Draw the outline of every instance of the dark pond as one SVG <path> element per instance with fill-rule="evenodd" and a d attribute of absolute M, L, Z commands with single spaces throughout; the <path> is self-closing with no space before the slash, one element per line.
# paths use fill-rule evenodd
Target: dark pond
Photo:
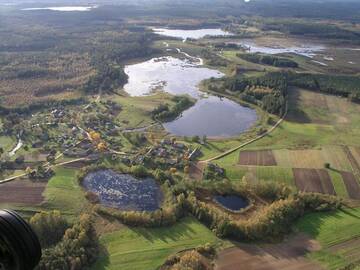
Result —
<path fill-rule="evenodd" d="M 233 195 L 229 195 L 221 196 L 223 195 L 218 195 L 214 197 L 214 200 L 220 204 L 224 207 L 230 210 L 234 211 L 238 211 L 242 209 L 247 207 L 249 204 L 248 200 L 240 196 Z"/>
<path fill-rule="evenodd" d="M 138 179 L 128 174 L 123 174 L 110 170 L 100 170 L 95 172 L 90 173 L 84 178 L 83 185 L 86 189 L 95 193 L 99 196 L 100 203 L 106 206 L 117 208 L 122 210 L 135 211 L 154 211 L 159 209 L 162 199 L 162 193 L 160 187 L 153 178 Z"/>

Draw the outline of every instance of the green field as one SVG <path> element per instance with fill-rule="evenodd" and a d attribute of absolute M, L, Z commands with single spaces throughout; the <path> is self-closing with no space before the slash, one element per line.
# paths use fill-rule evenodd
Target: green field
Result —
<path fill-rule="evenodd" d="M 76 170 L 72 169 L 58 168 L 55 171 L 55 176 L 50 179 L 46 188 L 43 194 L 46 201 L 43 206 L 49 210 L 58 210 L 64 215 L 70 218 L 70 219 L 74 219 L 84 210 L 87 205 L 87 201 L 81 188 L 78 183 L 76 175 Z"/>
<path fill-rule="evenodd" d="M 254 177 L 258 180 L 272 180 L 276 181 L 280 180 L 291 185 L 293 184 L 292 176 L 288 169 L 295 168 L 324 168 L 324 163 L 329 163 L 333 169 L 352 172 L 352 167 L 343 149 L 343 145 L 348 145 L 353 146 L 360 145 L 360 113 L 360 105 L 349 102 L 345 99 L 299 89 L 292 88 L 290 93 L 289 112 L 287 119 L 273 132 L 262 139 L 247 146 L 241 150 L 253 150 L 272 149 L 278 165 L 277 167 L 267 168 L 252 166 L 250 169 L 245 166 L 238 166 L 239 150 L 214 162 L 226 169 L 227 177 L 232 180 L 239 180 L 246 176 Z M 339 174 L 334 171 L 330 171 L 336 192 L 341 196 L 346 197 L 348 196 L 341 178 Z M 223 141 L 219 150 L 225 150 L 226 143 Z M 358 158 L 356 151 L 352 150 L 354 157 Z"/>
<path fill-rule="evenodd" d="M 151 117 L 151 111 L 159 105 L 163 103 L 167 103 L 172 106 L 175 102 L 171 101 L 172 95 L 162 92 L 160 92 L 153 95 L 136 97 L 124 96 L 112 96 L 111 100 L 115 101 L 122 106 L 122 110 L 117 118 L 118 121 L 122 122 L 122 127 L 133 128 L 139 127 L 143 127 L 153 123 L 154 121 Z"/>
<path fill-rule="evenodd" d="M 10 151 L 12 148 L 13 147 L 14 147 L 16 143 L 11 137 L 5 136 L 0 136 L 0 147 L 3 148 L 4 152 Z"/>
<path fill-rule="evenodd" d="M 309 254 L 309 257 L 320 262 L 329 269 L 338 269 L 347 265 L 354 261 L 359 260 L 360 256 L 360 208 L 353 209 L 346 209 L 332 213 L 317 213 L 309 214 L 300 220 L 296 226 L 297 229 L 308 234 L 321 243 L 322 250 Z"/>
<path fill-rule="evenodd" d="M 155 270 L 163 263 L 168 256 L 185 249 L 208 243 L 222 243 L 210 230 L 192 218 L 186 218 L 179 222 L 174 226 L 167 228 L 156 228 L 152 229 L 136 228 L 130 228 L 126 227 L 118 231 L 101 236 L 100 241 L 106 249 L 107 255 L 102 255 L 92 269 L 97 270 L 105 269 L 110 270 Z"/>

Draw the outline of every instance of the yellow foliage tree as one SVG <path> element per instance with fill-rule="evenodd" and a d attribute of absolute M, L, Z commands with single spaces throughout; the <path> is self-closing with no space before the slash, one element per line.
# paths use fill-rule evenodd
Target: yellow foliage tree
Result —
<path fill-rule="evenodd" d="M 94 131 L 90 131 L 92 132 L 89 132 L 91 140 L 96 142 L 99 141 L 100 141 L 101 137 L 101 136 L 98 132 Z"/>
<path fill-rule="evenodd" d="M 29 167 L 27 167 L 25 171 L 27 174 L 33 173 L 32 172 L 33 170 Z"/>
<path fill-rule="evenodd" d="M 177 171 L 177 169 L 175 168 L 170 168 L 170 172 L 171 174 L 175 174 Z"/>
<path fill-rule="evenodd" d="M 97 146 L 97 150 L 99 151 L 103 151 L 107 150 L 107 147 L 105 143 L 104 142 L 100 142 Z"/>

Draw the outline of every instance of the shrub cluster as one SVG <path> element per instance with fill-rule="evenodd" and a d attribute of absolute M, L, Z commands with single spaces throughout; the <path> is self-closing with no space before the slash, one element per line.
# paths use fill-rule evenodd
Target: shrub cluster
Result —
<path fill-rule="evenodd" d="M 171 255 L 165 262 L 161 268 L 160 266 L 160 270 L 178 270 L 187 269 L 198 270 L 202 270 L 213 269 L 208 267 L 211 266 L 205 262 L 209 259 L 213 259 L 216 254 L 215 248 L 209 244 L 205 244 L 207 245 L 200 246 L 194 249 L 187 250 L 182 252 L 175 255 Z"/>

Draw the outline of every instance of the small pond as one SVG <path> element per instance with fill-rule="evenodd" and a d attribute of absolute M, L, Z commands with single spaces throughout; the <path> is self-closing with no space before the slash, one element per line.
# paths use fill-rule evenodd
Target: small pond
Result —
<path fill-rule="evenodd" d="M 159 186 L 154 179 L 150 178 L 139 179 L 127 174 L 118 173 L 112 170 L 100 170 L 98 171 L 89 173 L 83 180 L 83 185 L 85 189 L 95 193 L 99 196 L 100 203 L 106 206 L 120 209 L 126 211 L 154 211 L 160 208 L 163 194 Z"/>
<path fill-rule="evenodd" d="M 243 209 L 250 205 L 249 204 L 248 200 L 240 196 L 232 195 L 216 195 L 218 196 L 214 196 L 214 200 L 225 208 L 230 210 L 233 211 L 239 211 L 242 209 Z"/>
<path fill-rule="evenodd" d="M 170 37 L 180 38 L 184 40 L 188 38 L 194 39 L 198 39 L 202 38 L 206 36 L 226 36 L 233 35 L 229 32 L 221 30 L 223 29 L 218 28 L 202 29 L 188 30 L 174 29 L 158 28 L 154 28 L 153 31 L 157 34 Z"/>

